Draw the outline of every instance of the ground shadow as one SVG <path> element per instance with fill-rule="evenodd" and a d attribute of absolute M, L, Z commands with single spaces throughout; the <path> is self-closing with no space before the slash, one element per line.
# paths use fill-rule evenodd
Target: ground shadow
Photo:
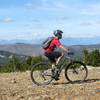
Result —
<path fill-rule="evenodd" d="M 71 82 L 53 82 L 50 84 L 54 85 L 67 84 L 81 84 L 88 83 L 92 83 L 98 81 L 100 81 L 100 79 L 88 79 L 84 81 L 79 80 Z"/>

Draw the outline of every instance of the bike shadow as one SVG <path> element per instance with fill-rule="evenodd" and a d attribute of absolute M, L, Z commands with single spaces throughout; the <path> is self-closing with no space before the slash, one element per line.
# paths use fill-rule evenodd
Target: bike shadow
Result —
<path fill-rule="evenodd" d="M 81 84 L 88 83 L 92 83 L 98 81 L 100 81 L 100 79 L 88 79 L 84 81 L 79 80 L 71 82 L 52 82 L 52 85 L 56 85 L 67 84 Z"/>

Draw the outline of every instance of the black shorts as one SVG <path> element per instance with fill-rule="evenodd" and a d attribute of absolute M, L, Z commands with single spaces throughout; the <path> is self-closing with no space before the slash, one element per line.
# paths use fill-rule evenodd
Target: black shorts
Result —
<path fill-rule="evenodd" d="M 47 58 L 48 56 L 48 60 L 49 59 L 51 63 L 55 63 L 57 61 L 55 59 L 61 56 L 63 54 L 60 52 L 54 51 L 56 52 L 47 53 L 45 52 L 44 54 Z"/>

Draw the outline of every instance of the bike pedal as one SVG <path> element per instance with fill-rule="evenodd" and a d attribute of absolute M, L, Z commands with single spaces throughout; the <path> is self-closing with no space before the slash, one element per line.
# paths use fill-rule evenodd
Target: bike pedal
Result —
<path fill-rule="evenodd" d="M 58 79 L 59 81 L 59 75 L 56 74 L 51 77 L 57 81 Z"/>
<path fill-rule="evenodd" d="M 55 78 L 56 81 L 60 80 L 59 79 L 59 77 Z"/>
<path fill-rule="evenodd" d="M 59 77 L 55 75 L 56 76 L 53 76 L 51 77 L 57 81 L 58 79 L 59 81 Z"/>

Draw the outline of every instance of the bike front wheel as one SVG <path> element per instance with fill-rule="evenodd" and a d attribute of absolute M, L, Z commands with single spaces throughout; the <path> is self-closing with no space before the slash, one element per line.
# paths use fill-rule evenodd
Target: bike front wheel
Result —
<path fill-rule="evenodd" d="M 80 81 L 85 81 L 88 75 L 88 70 L 85 64 L 79 61 L 75 61 L 71 63 L 66 67 L 65 72 L 65 76 L 67 80 L 71 82 Z"/>
<path fill-rule="evenodd" d="M 51 76 L 52 76 L 51 68 L 49 64 L 44 62 L 40 62 L 42 63 L 36 63 L 38 64 L 34 65 L 31 71 L 31 78 L 34 84 L 35 83 L 37 85 L 47 85 L 48 84 L 53 80 Z"/>

